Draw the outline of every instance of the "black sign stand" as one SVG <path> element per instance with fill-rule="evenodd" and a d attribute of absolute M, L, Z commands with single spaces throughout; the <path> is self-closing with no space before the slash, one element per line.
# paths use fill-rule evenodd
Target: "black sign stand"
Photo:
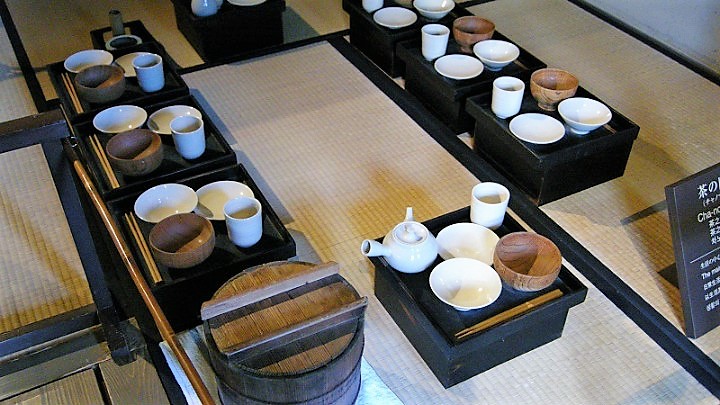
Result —
<path fill-rule="evenodd" d="M 697 338 L 716 327 L 720 324 L 720 163 L 665 188 L 667 202 L 677 269 L 677 276 L 685 321 L 685 330 L 688 337 Z"/>

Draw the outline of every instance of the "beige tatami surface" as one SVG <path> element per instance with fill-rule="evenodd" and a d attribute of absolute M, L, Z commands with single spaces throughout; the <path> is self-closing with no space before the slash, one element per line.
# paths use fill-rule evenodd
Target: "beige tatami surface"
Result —
<path fill-rule="evenodd" d="M 362 239 L 382 236 L 403 217 L 405 206 L 414 206 L 417 220 L 426 220 L 467 205 L 470 187 L 478 181 L 327 42 L 267 57 L 203 70 L 184 76 L 238 154 L 298 242 L 299 259 L 315 262 L 333 260 L 341 263 L 342 273 L 370 302 L 367 314 L 365 358 L 402 401 L 409 404 L 548 403 L 637 403 L 661 401 L 672 403 L 717 403 L 714 398 L 607 299 L 585 280 L 590 288 L 586 302 L 570 310 L 563 337 L 449 389 L 443 388 L 373 294 L 374 268 L 358 251 Z"/>
<path fill-rule="evenodd" d="M 476 403 L 644 403 L 717 404 L 716 400 L 595 288 L 577 273 L 589 289 L 587 300 L 570 311 L 563 337 L 447 390 L 442 387 L 373 295 L 373 267 L 358 251 L 361 239 L 379 237 L 403 217 L 405 205 L 414 205 L 418 220 L 426 220 L 466 205 L 469 189 L 477 180 L 328 44 L 323 43 L 278 55 L 193 73 L 184 77 L 210 113 L 296 239 L 300 260 L 338 260 L 346 277 L 371 300 L 368 312 L 366 357 L 386 383 L 404 402 L 421 404 Z M 492 18 L 501 32 L 550 65 L 566 68 L 579 76 L 582 85 L 641 126 L 625 176 L 542 207 L 545 211 L 680 329 L 682 322 L 677 290 L 656 274 L 674 261 L 662 187 L 717 162 L 719 145 L 713 138 L 720 126 L 717 116 L 720 94 L 718 87 L 563 0 L 503 0 L 473 7 L 470 11 Z M 97 7 L 97 2 L 34 2 L 58 20 L 41 21 L 30 14 L 15 14 L 24 2 L 8 1 L 14 18 L 34 18 L 37 25 L 61 26 L 69 38 L 89 40 L 87 30 L 106 25 L 108 9 L 121 8 L 127 21 L 140 18 L 177 61 L 186 66 L 201 62 L 183 39 L 177 38 L 170 1 L 106 1 L 108 8 Z M 0 35 L 3 64 L 8 72 L 0 83 L 1 120 L 8 120 L 35 112 L 21 77 L 13 69 L 17 64 L 5 35 Z M 63 38 L 45 37 L 48 46 L 41 55 L 28 48 L 33 64 L 45 64 L 63 60 L 69 51 L 58 51 Z M 694 342 L 719 362 L 719 329 Z M 324 19 L 325 8 L 301 15 L 308 21 Z M 150 10 L 164 10 L 151 19 L 145 17 Z"/>
<path fill-rule="evenodd" d="M 720 131 L 720 87 L 696 74 L 649 47 L 563 0 L 504 0 L 470 8 L 473 13 L 491 18 L 496 24 L 498 30 L 551 66 L 563 68 L 576 74 L 583 86 L 640 126 L 640 133 L 634 144 L 624 176 L 544 206 L 543 210 L 678 328 L 684 330 L 679 291 L 658 273 L 675 262 L 663 187 L 719 162 L 720 150 L 717 135 Z M 720 362 L 720 327 L 693 341 L 707 354 Z"/>

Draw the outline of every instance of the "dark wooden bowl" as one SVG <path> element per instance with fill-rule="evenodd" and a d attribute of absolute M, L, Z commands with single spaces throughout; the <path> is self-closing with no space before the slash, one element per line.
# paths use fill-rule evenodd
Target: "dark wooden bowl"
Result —
<path fill-rule="evenodd" d="M 153 255 L 158 263 L 173 268 L 188 268 L 198 265 L 210 256 L 215 246 L 215 235 L 213 227 L 209 220 L 194 213 L 173 214 L 158 223 L 153 227 L 149 235 L 149 242 Z"/>
<path fill-rule="evenodd" d="M 562 256 L 557 246 L 549 239 L 536 233 L 524 232 L 515 232 L 504 236 L 497 243 L 494 254 L 493 262 L 495 269 L 502 279 L 512 288 L 522 291 L 537 291 L 550 286 L 558 276 L 562 263 Z"/>
<path fill-rule="evenodd" d="M 74 81 L 78 96 L 82 100 L 92 103 L 106 103 L 120 98 L 125 91 L 126 83 L 124 75 L 124 71 L 121 67 L 113 65 L 95 65 L 82 70 L 75 77 Z"/>
<path fill-rule="evenodd" d="M 461 52 L 471 54 L 473 45 L 480 41 L 492 38 L 495 28 L 495 24 L 490 20 L 477 16 L 463 16 L 454 20 L 452 29 L 454 38 L 460 47 Z"/>
<path fill-rule="evenodd" d="M 540 108 L 549 111 L 555 111 L 558 103 L 563 100 L 572 97 L 576 92 L 579 85 L 579 80 L 572 74 L 564 70 L 553 68 L 543 68 L 532 73 L 530 81 L 530 87 L 532 96 L 536 99 Z"/>
<path fill-rule="evenodd" d="M 114 135 L 108 142 L 106 146 L 106 152 L 108 159 L 112 166 L 119 170 L 123 174 L 131 176 L 138 176 L 150 173 L 159 167 L 163 159 L 163 151 L 162 140 L 158 134 L 146 129 L 135 129 Z"/>

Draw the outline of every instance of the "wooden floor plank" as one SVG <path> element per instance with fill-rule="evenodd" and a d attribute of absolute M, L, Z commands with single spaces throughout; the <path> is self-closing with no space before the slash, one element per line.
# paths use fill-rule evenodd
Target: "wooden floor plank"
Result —
<path fill-rule="evenodd" d="M 65 404 L 72 405 L 94 405 L 103 404 L 103 399 L 92 368 L 87 370 L 77 373 L 6 400 L 1 402 L 0 405 L 20 404 L 25 405 L 46 405 L 44 404 L 61 405 Z"/>
<path fill-rule="evenodd" d="M 170 403 L 161 383 L 154 366 L 149 359 L 149 355 L 141 353 L 134 362 L 121 366 L 117 365 L 111 360 L 103 362 L 99 365 L 111 403 L 115 405 L 139 403 L 161 405 Z"/>

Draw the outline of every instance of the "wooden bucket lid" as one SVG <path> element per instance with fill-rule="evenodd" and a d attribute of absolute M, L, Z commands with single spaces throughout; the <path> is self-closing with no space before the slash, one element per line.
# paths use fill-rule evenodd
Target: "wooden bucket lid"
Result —
<path fill-rule="evenodd" d="M 317 265 L 301 262 L 282 261 L 266 264 L 249 269 L 227 281 L 201 309 L 201 316 L 217 351 L 237 366 L 255 369 L 264 374 L 287 375 L 302 373 L 321 367 L 342 354 L 349 345 L 362 320 L 368 299 L 359 296 L 355 289 L 337 273 L 339 266 L 335 263 Z"/>

